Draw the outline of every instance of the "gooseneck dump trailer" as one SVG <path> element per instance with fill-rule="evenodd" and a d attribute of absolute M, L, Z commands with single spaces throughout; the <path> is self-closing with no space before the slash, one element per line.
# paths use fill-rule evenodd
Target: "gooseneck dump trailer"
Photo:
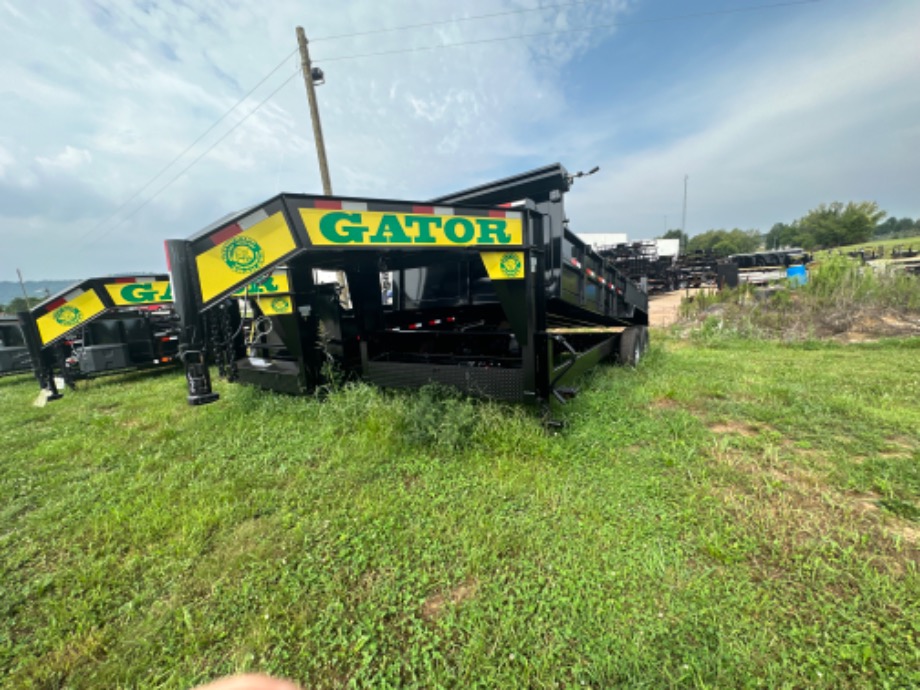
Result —
<path fill-rule="evenodd" d="M 230 353 L 227 368 L 236 380 L 273 390 L 304 395 L 323 385 L 327 364 L 384 387 L 415 387 L 437 381 L 483 397 L 540 404 L 574 394 L 569 382 L 580 372 L 611 354 L 635 364 L 647 344 L 648 303 L 646 294 L 569 229 L 562 200 L 573 180 L 561 165 L 552 166 L 425 202 L 283 194 L 223 220 L 185 240 L 169 240 L 166 244 L 181 331 L 181 356 L 185 363 L 191 405 L 215 400 L 206 363 L 212 350 Z M 319 284 L 313 277 L 323 271 L 345 273 L 348 298 L 336 284 Z M 240 291 L 248 317 L 238 311 Z"/>
<path fill-rule="evenodd" d="M 139 276 L 132 275 L 88 279 L 75 284 L 17 316 L 33 372 L 48 400 L 61 398 L 56 377 L 60 377 L 67 386 L 74 387 L 76 381 L 114 373 L 161 366 L 177 361 L 178 345 L 178 328 L 172 306 L 172 291 L 167 275 Z"/>

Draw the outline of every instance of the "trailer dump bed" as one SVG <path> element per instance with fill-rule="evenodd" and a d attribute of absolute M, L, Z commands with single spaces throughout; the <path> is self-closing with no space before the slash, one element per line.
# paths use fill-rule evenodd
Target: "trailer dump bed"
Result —
<path fill-rule="evenodd" d="M 143 368 L 159 367 L 175 362 L 178 351 L 178 329 L 172 306 L 172 289 L 167 275 L 131 276 L 86 279 L 18 315 L 18 323 L 33 371 L 49 400 L 61 397 L 55 378 L 59 377 L 72 388 L 78 380 Z"/>
<path fill-rule="evenodd" d="M 329 366 L 385 387 L 414 387 L 438 381 L 484 397 L 538 403 L 572 394 L 565 383 L 588 366 L 614 353 L 631 362 L 640 355 L 647 341 L 648 305 L 645 293 L 590 248 L 568 226 L 562 203 L 572 179 L 560 165 L 555 165 L 426 202 L 284 194 L 225 219 L 186 240 L 166 241 L 171 277 L 182 328 L 181 345 L 189 386 L 189 403 L 198 404 L 216 399 L 205 363 L 210 351 L 231 352 L 230 377 L 269 389 L 302 394 L 321 386 Z M 268 278 L 278 289 L 273 301 L 252 293 L 247 284 Z M 347 299 L 338 285 L 317 283 L 315 274 L 335 271 L 347 277 Z M 237 327 L 246 309 L 252 310 L 248 328 Z"/>

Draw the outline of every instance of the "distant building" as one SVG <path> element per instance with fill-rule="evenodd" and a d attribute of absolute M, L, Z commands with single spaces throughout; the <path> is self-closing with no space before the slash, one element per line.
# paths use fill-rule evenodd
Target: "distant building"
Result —
<path fill-rule="evenodd" d="M 586 242 L 591 244 L 594 248 L 603 247 L 614 247 L 618 245 L 627 243 L 627 233 L 579 233 L 579 237 Z"/>

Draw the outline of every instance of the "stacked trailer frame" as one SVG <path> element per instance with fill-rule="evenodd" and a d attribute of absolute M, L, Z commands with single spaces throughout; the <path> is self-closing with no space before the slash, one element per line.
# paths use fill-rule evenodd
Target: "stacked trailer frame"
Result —
<path fill-rule="evenodd" d="M 77 381 L 110 374 L 175 364 L 178 352 L 178 330 L 172 306 L 172 291 L 167 274 L 142 276 L 136 275 L 93 278 L 78 282 L 17 316 L 33 371 L 48 400 L 61 398 L 58 381 L 73 389 Z"/>
<path fill-rule="evenodd" d="M 191 405 L 216 400 L 207 366 L 209 313 L 225 307 L 244 286 L 284 271 L 286 308 L 272 313 L 258 309 L 255 318 L 269 325 L 235 347 L 234 375 L 242 382 L 289 393 L 307 394 L 324 384 L 324 368 L 331 362 L 344 371 L 384 387 L 417 387 L 436 381 L 478 396 L 535 404 L 564 399 L 573 392 L 569 384 L 584 369 L 613 354 L 633 363 L 647 346 L 648 301 L 645 293 L 569 229 L 562 202 L 572 179 L 561 165 L 555 165 L 457 193 L 423 202 L 284 194 L 223 220 L 185 240 L 168 240 L 166 246 L 181 331 L 180 351 L 185 362 Z M 314 282 L 317 271 L 338 271 L 346 276 L 351 307 L 343 307 L 338 285 Z M 391 281 L 391 290 L 382 290 L 382 275 Z"/>

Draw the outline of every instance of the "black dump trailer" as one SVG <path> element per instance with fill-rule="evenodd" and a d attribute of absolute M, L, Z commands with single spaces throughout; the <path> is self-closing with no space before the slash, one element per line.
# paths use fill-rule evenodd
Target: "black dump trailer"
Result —
<path fill-rule="evenodd" d="M 231 378 L 263 388 L 297 394 L 307 394 L 324 384 L 329 367 L 384 387 L 418 387 L 436 381 L 478 396 L 539 404 L 573 395 L 571 380 L 588 367 L 611 355 L 634 364 L 647 346 L 648 295 L 570 230 L 562 201 L 573 179 L 560 164 L 430 200 L 421 202 L 284 194 L 228 217 L 185 240 L 166 241 L 176 308 L 181 320 L 181 356 L 185 364 L 191 405 L 215 401 L 207 365 L 209 355 L 224 361 Z M 315 279 L 321 273 L 346 276 L 347 288 Z"/>
<path fill-rule="evenodd" d="M 177 363 L 179 325 L 172 307 L 172 290 L 167 275 L 131 275 L 88 279 L 75 284 L 18 316 L 18 321 L 34 374 L 47 398 L 53 400 L 61 397 L 56 376 L 72 389 L 79 380 L 144 368 L 156 368 Z"/>
<path fill-rule="evenodd" d="M 18 319 L 14 316 L 0 315 L 0 377 L 8 375 L 27 373 L 32 369 L 27 348 L 20 329 Z"/>

